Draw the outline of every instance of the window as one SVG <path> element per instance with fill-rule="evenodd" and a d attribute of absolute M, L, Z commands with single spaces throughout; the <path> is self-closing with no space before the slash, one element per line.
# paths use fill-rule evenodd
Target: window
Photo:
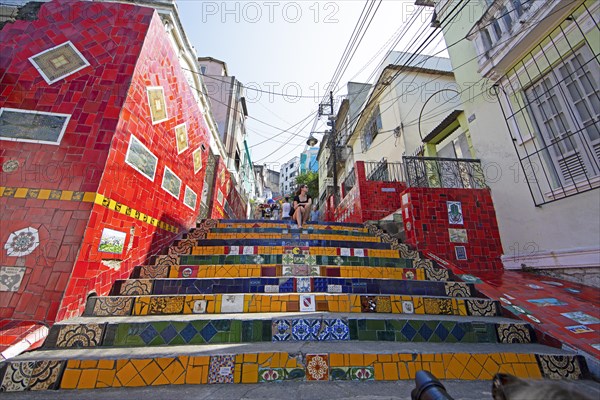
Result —
<path fill-rule="evenodd" d="M 367 123 L 364 129 L 361 137 L 362 141 L 362 147 L 363 151 L 368 150 L 371 146 L 375 138 L 381 129 L 382 127 L 382 122 L 379 107 L 378 105 L 371 118 Z"/>
<path fill-rule="evenodd" d="M 600 84 L 597 72 L 600 68 L 600 64 L 587 47 L 583 47 L 576 52 L 530 87 L 525 93 L 529 106 L 528 110 L 539 134 L 537 138 L 543 145 L 546 161 L 551 164 L 554 177 L 563 185 L 569 185 L 600 175 L 600 133 L 598 117 L 600 113 Z"/>

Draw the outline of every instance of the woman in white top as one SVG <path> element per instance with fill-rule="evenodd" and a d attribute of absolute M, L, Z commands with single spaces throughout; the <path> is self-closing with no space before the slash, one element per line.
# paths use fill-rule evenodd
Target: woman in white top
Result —
<path fill-rule="evenodd" d="M 283 220 L 287 220 L 290 219 L 291 204 L 289 202 L 289 198 L 287 197 L 286 196 L 285 201 L 282 206 L 282 218 Z"/>

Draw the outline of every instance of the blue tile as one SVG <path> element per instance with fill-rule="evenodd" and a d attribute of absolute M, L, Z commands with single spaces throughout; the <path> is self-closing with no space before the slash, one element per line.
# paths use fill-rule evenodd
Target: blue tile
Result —
<path fill-rule="evenodd" d="M 202 337 L 205 341 L 205 342 L 209 343 L 212 338 L 214 337 L 217 332 L 217 330 L 210 322 L 204 326 L 199 332 Z"/>
<path fill-rule="evenodd" d="M 350 338 L 348 322 L 344 320 L 340 319 L 333 319 L 331 320 L 327 320 L 327 328 L 329 336 L 329 340 L 349 340 Z"/>
<path fill-rule="evenodd" d="M 158 334 L 156 330 L 153 325 L 149 324 L 148 325 L 140 334 L 141 339 L 148 345 Z"/>
<path fill-rule="evenodd" d="M 288 320 L 273 320 L 273 328 L 272 341 L 286 341 L 291 339 L 291 322 Z"/>
<path fill-rule="evenodd" d="M 198 332 L 194 326 L 193 327 L 192 323 L 188 323 L 184 329 L 180 332 L 180 336 L 188 343 L 191 341 Z"/>
<path fill-rule="evenodd" d="M 430 340 L 433 331 L 423 320 L 423 323 L 421 327 L 420 327 L 418 331 L 419 333 L 423 338 L 423 339 L 427 341 Z"/>
<path fill-rule="evenodd" d="M 417 332 L 409 323 L 405 323 L 404 327 L 401 330 L 402 334 L 410 341 L 414 338 Z"/>
<path fill-rule="evenodd" d="M 170 324 L 167 327 L 161 331 L 160 335 L 164 340 L 166 344 L 168 344 L 176 337 L 178 333 L 176 329 Z"/>
<path fill-rule="evenodd" d="M 434 332 L 442 341 L 445 341 L 448 336 L 449 332 L 442 324 L 443 323 L 439 323 Z"/>
<path fill-rule="evenodd" d="M 462 327 L 458 324 L 456 324 L 454 328 L 451 330 L 451 334 L 459 341 L 463 341 L 462 340 L 465 335 L 465 332 Z"/>

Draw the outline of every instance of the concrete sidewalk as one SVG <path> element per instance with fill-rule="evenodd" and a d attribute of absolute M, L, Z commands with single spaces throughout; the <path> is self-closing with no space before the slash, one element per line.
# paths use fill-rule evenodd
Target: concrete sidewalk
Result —
<path fill-rule="evenodd" d="M 231 385 L 223 384 L 207 385 L 161 386 L 136 388 L 81 390 L 69 390 L 34 392 L 2 393 L 3 400 L 88 400 L 106 399 L 115 400 L 125 399 L 130 400 L 142 399 L 147 400 L 181 399 L 198 400 L 303 400 L 321 399 L 386 400 L 410 399 L 410 393 L 414 386 L 414 381 L 381 382 L 373 381 L 360 383 L 352 382 L 288 382 L 268 384 L 243 384 Z M 492 400 L 491 389 L 491 381 L 466 381 L 448 380 L 442 382 L 451 396 L 456 400 Z M 600 384 L 592 381 L 566 381 L 563 385 L 576 387 L 592 399 L 600 399 Z"/>

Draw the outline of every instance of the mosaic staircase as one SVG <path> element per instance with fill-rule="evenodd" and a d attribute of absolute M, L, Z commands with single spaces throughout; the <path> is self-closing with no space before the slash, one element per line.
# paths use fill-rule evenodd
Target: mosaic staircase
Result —
<path fill-rule="evenodd" d="M 251 383 L 286 381 L 356 381 L 414 379 L 416 370 L 427 369 L 441 379 L 490 380 L 498 371 L 529 378 L 581 378 L 586 372 L 585 360 L 576 355 L 536 343 L 533 328 L 523 321 L 501 317 L 501 304 L 480 294 L 476 288 L 372 226 L 352 224 L 310 224 L 301 230 L 276 221 L 226 221 L 206 220 L 147 265 L 137 267 L 129 279 L 115 282 L 109 295 L 89 298 L 84 315 L 53 325 L 42 349 L 13 358 L 0 367 L 1 391 L 149 386 L 170 384 Z"/>

